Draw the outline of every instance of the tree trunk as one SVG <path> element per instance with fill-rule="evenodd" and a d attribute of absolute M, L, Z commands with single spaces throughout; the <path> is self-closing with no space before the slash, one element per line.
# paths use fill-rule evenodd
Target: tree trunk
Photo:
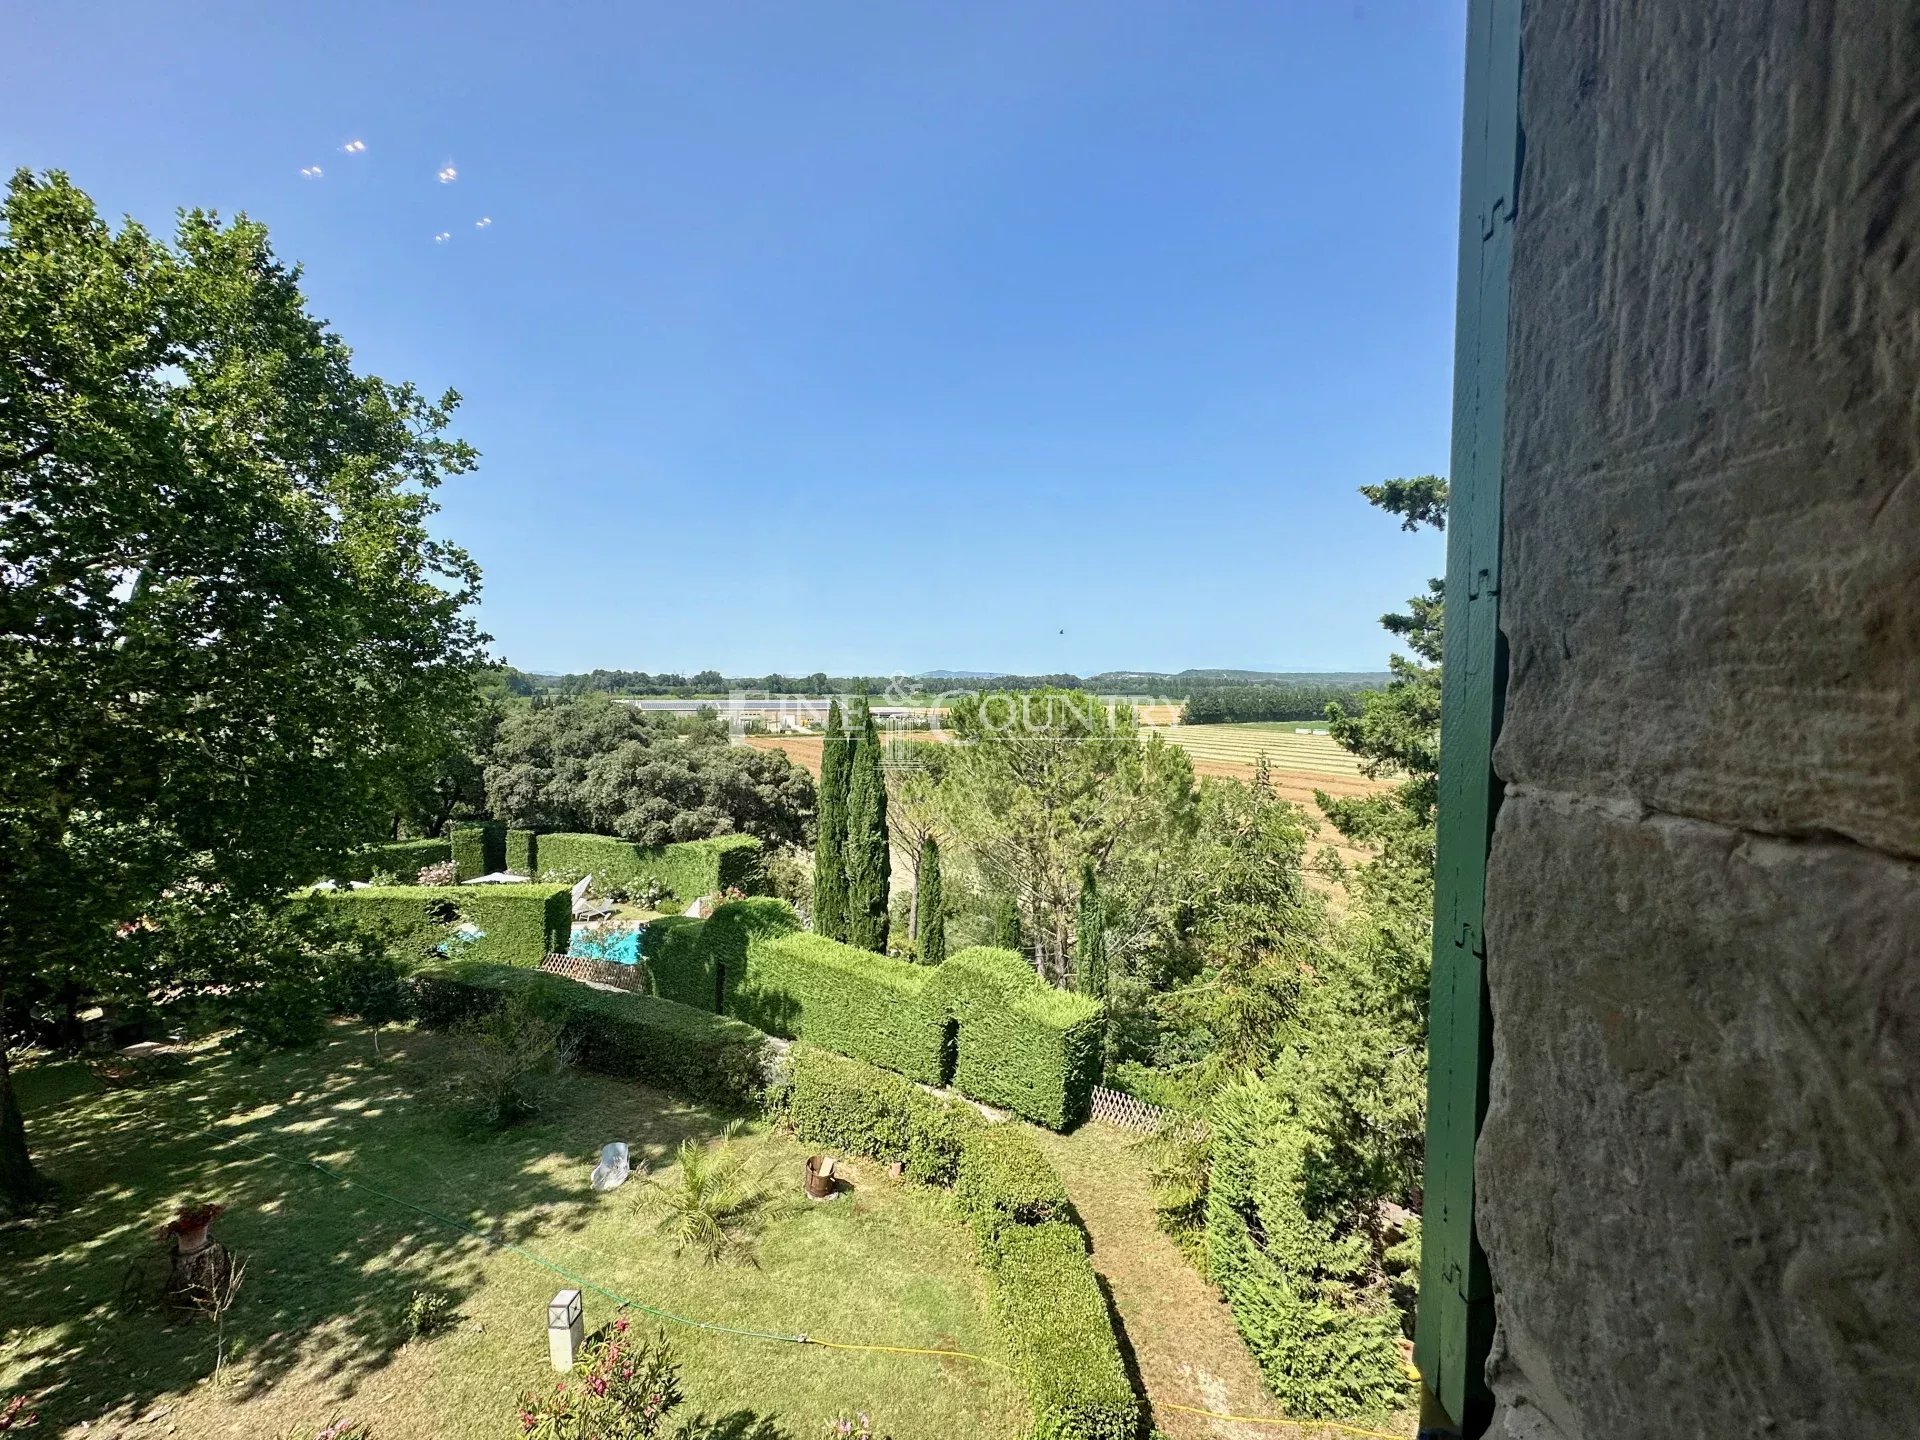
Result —
<path fill-rule="evenodd" d="M 5 1053 L 4 1037 L 0 1037 L 0 1214 L 25 1208 L 38 1192 L 38 1183 L 28 1150 L 23 1117 L 12 1084 Z"/>

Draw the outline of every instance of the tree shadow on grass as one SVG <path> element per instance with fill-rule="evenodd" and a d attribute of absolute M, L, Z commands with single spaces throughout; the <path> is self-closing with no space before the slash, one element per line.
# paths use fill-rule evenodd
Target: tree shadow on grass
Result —
<path fill-rule="evenodd" d="M 99 1092 L 79 1065 L 34 1066 L 17 1077 L 39 1166 L 59 1187 L 57 1205 L 0 1227 L 0 1365 L 8 1392 L 27 1391 L 50 1431 L 83 1420 L 136 1418 L 215 1372 L 216 1328 L 122 1307 L 128 1269 L 160 1252 L 155 1233 L 182 1203 L 213 1200 L 228 1207 L 213 1233 L 247 1264 L 244 1285 L 223 1325 L 231 1399 L 244 1400 L 272 1388 L 293 1370 L 342 1398 L 387 1364 L 406 1337 L 404 1310 L 415 1289 L 448 1295 L 456 1304 L 474 1292 L 498 1243 L 532 1246 L 578 1230 L 595 1212 L 587 1172 L 600 1139 L 627 1138 L 635 1163 L 664 1164 L 681 1138 L 717 1133 L 721 1123 L 713 1114 L 639 1088 L 583 1078 L 550 1114 L 484 1139 L 461 1139 L 435 1092 L 448 1049 L 442 1037 L 416 1033 L 388 1039 L 376 1057 L 365 1035 L 339 1026 L 317 1048 L 252 1062 L 219 1052 L 204 1053 L 181 1078 L 144 1090 Z"/>
<path fill-rule="evenodd" d="M 688 1425 L 686 1433 L 690 1440 L 789 1440 L 787 1434 L 772 1420 L 754 1412 L 740 1410 L 717 1416 L 698 1415 Z"/>

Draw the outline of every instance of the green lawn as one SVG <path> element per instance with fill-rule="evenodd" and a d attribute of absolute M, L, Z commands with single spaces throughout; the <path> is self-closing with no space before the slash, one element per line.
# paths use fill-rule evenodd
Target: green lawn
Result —
<path fill-rule="evenodd" d="M 305 1167 L 259 1156 L 239 1142 L 313 1159 L 551 1259 L 626 1296 L 704 1320 L 824 1339 L 957 1349 L 997 1356 L 980 1271 L 945 1194 L 890 1181 L 875 1165 L 857 1168 L 851 1192 L 828 1204 L 803 1206 L 766 1228 L 756 1268 L 708 1268 L 674 1255 L 636 1212 L 631 1191 L 594 1196 L 587 1175 L 601 1142 L 621 1138 L 658 1168 L 684 1136 L 717 1136 L 723 1117 L 633 1084 L 575 1073 L 548 1114 L 501 1137 L 458 1139 L 437 1093 L 447 1040 L 425 1033 L 388 1034 L 376 1058 L 365 1032 L 339 1028 L 317 1049 L 250 1064 L 213 1051 L 181 1078 L 150 1091 L 103 1093 L 77 1064 L 30 1066 L 18 1076 L 40 1165 L 64 1190 L 57 1209 L 0 1229 L 0 1400 L 26 1389 L 43 1416 L 35 1435 L 305 1436 L 340 1416 L 371 1421 L 376 1440 L 517 1435 L 511 1405 L 523 1387 L 549 1385 L 542 1303 L 564 1281 L 531 1262 Z M 846 1353 L 671 1328 L 691 1411 L 770 1417 L 795 1440 L 814 1440 L 837 1415 L 869 1411 L 877 1429 L 924 1440 L 1016 1436 L 1025 1425 L 1025 1403 L 1006 1372 L 970 1361 Z M 248 1262 L 244 1287 L 226 1323 L 231 1363 L 216 1383 L 214 1327 L 120 1312 L 122 1277 L 178 1202 L 204 1197 L 231 1207 L 214 1232 Z M 413 1289 L 445 1292 L 458 1306 L 458 1328 L 431 1341 L 405 1342 L 399 1316 Z M 762 1126 L 743 1141 L 798 1190 L 803 1149 Z M 612 1303 L 588 1293 L 589 1328 L 611 1319 Z"/>

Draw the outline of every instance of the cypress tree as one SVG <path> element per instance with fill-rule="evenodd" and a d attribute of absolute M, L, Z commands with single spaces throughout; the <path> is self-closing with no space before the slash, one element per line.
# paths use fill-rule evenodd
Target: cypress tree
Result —
<path fill-rule="evenodd" d="M 1084 869 L 1079 899 L 1075 965 L 1076 988 L 1082 993 L 1097 999 L 1104 997 L 1107 984 L 1108 961 L 1105 938 L 1105 919 L 1092 867 L 1089 863 Z"/>
<path fill-rule="evenodd" d="M 994 946 L 1019 953 L 1023 953 L 1023 940 L 1018 902 L 1012 895 L 1003 895 L 997 903 L 993 917 L 991 942 Z"/>
<path fill-rule="evenodd" d="M 885 785 L 880 744 L 869 704 L 862 698 L 849 756 L 850 779 L 847 790 L 845 843 L 846 909 L 846 943 L 884 954 L 888 943 L 890 859 Z"/>
<path fill-rule="evenodd" d="M 847 938 L 847 883 L 845 853 L 850 777 L 850 741 L 837 698 L 830 703 L 822 756 L 822 771 L 818 794 L 818 812 L 815 860 L 813 923 L 815 932 L 838 941 Z"/>
<path fill-rule="evenodd" d="M 922 964 L 937 965 L 943 963 L 946 957 L 946 944 L 944 928 L 944 905 L 938 846 L 933 836 L 928 834 L 922 844 L 919 858 L 917 908 L 919 923 L 919 948 Z"/>

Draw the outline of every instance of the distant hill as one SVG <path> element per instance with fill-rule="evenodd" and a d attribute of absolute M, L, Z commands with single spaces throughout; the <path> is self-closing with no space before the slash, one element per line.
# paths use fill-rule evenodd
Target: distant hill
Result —
<path fill-rule="evenodd" d="M 960 670 L 942 670 L 923 671 L 912 678 L 923 680 L 988 679 L 1011 673 L 1004 671 Z"/>

